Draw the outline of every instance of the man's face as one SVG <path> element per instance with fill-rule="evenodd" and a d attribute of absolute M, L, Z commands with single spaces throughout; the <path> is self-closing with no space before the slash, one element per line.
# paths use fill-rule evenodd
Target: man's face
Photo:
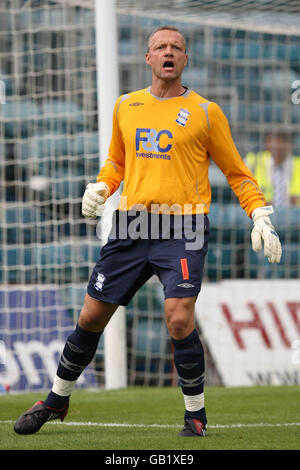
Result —
<path fill-rule="evenodd" d="M 266 138 L 266 149 L 269 150 L 273 157 L 275 164 L 280 165 L 288 156 L 291 151 L 291 143 L 287 140 L 288 141 L 283 140 L 280 136 L 276 135 L 268 135 Z"/>
<path fill-rule="evenodd" d="M 181 77 L 184 68 L 187 63 L 187 57 L 185 49 L 184 39 L 179 32 L 168 30 L 163 30 L 155 33 L 149 45 L 149 52 L 146 53 L 146 63 L 150 66 L 155 77 L 165 81 L 173 81 Z"/>

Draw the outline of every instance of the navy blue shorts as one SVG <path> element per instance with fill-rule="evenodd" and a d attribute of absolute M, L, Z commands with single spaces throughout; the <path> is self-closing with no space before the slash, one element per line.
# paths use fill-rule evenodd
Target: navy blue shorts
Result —
<path fill-rule="evenodd" d="M 195 228 L 195 216 L 192 215 L 191 232 L 180 230 L 174 221 L 177 216 L 171 216 L 170 227 L 165 234 L 164 229 L 160 227 L 154 237 L 150 220 L 148 227 L 148 234 L 141 236 L 137 238 L 136 231 L 126 236 L 118 230 L 120 223 L 119 218 L 120 214 L 117 210 L 114 215 L 113 223 L 117 229 L 112 230 L 105 245 L 101 248 L 100 257 L 95 266 L 87 288 L 88 294 L 94 299 L 114 304 L 127 306 L 140 287 L 146 283 L 153 275 L 157 275 L 163 287 L 165 298 L 177 298 L 197 296 L 200 291 L 205 257 L 207 250 L 209 231 L 209 222 L 207 216 L 202 215 L 203 230 L 201 243 L 192 238 Z M 125 223 L 128 228 L 133 220 L 132 216 Z"/>

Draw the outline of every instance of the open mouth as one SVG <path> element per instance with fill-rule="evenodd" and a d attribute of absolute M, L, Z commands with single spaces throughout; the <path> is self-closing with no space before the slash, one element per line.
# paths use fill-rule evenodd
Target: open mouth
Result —
<path fill-rule="evenodd" d="M 174 62 L 170 60 L 168 60 L 164 62 L 163 66 L 164 70 L 173 70 L 174 68 Z"/>

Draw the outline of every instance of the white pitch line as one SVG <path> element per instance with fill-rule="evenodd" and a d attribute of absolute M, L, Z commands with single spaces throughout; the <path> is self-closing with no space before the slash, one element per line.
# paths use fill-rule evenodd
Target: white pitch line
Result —
<path fill-rule="evenodd" d="M 181 425 L 161 424 L 147 424 L 119 423 L 112 423 L 90 422 L 67 422 L 53 421 L 48 424 L 58 424 L 68 426 L 77 426 L 100 427 L 109 427 L 132 428 L 179 428 Z M 292 423 L 247 423 L 225 424 L 217 424 L 207 425 L 207 429 L 223 429 L 244 428 L 267 427 L 281 427 L 300 426 L 300 422 L 296 422 Z M 0 420 L 0 424 L 9 424 L 14 423 L 14 420 Z"/>

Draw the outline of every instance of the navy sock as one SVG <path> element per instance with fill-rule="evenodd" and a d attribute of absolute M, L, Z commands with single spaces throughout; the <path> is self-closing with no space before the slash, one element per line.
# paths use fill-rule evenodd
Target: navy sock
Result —
<path fill-rule="evenodd" d="M 174 346 L 174 362 L 177 370 L 179 381 L 183 394 L 191 396 L 197 395 L 203 393 L 204 389 L 205 371 L 204 351 L 198 334 L 196 328 L 190 335 L 183 339 L 179 340 L 172 338 L 172 342 Z M 192 412 L 185 410 L 185 418 L 195 418 L 200 419 L 205 425 L 207 421 L 204 408 Z"/>
<path fill-rule="evenodd" d="M 57 371 L 57 375 L 64 380 L 71 380 L 69 381 L 77 380 L 85 368 L 91 361 L 95 354 L 101 334 L 96 332 L 91 332 L 83 329 L 77 324 L 75 331 L 68 337 L 62 354 L 60 360 Z"/>
<path fill-rule="evenodd" d="M 44 404 L 48 407 L 58 409 L 58 410 L 64 407 L 66 403 L 69 399 L 69 396 L 61 396 L 57 394 L 52 391 L 51 390 L 44 402 Z"/>
<path fill-rule="evenodd" d="M 57 370 L 57 376 L 63 380 L 72 381 L 77 380 L 83 371 L 92 360 L 95 354 L 101 334 L 103 332 L 92 332 L 82 329 L 77 323 L 77 325 L 74 331 L 68 338 L 61 356 Z M 45 405 L 59 409 L 64 406 L 69 397 L 63 397 L 51 391 L 44 402 Z"/>
<path fill-rule="evenodd" d="M 192 411 L 185 410 L 184 420 L 185 419 L 196 419 L 200 420 L 203 424 L 205 427 L 207 423 L 207 420 L 205 408 L 199 409 L 201 410 L 190 412 Z"/>

